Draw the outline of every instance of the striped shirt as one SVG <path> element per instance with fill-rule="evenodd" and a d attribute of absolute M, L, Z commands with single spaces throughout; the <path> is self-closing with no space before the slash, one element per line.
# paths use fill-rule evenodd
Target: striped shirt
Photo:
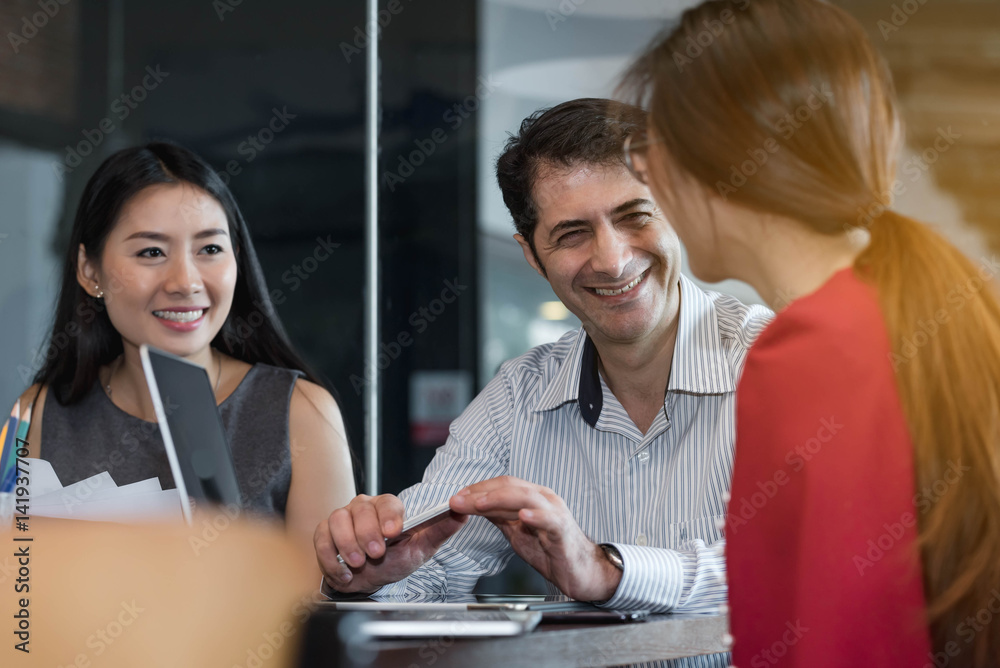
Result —
<path fill-rule="evenodd" d="M 594 542 L 614 544 L 625 563 L 617 593 L 603 605 L 610 608 L 684 612 L 716 611 L 726 600 L 724 543 L 721 532 L 732 471 L 735 432 L 735 389 L 751 343 L 773 315 L 764 306 L 746 306 L 732 297 L 704 291 L 681 275 L 679 320 L 673 361 L 663 407 L 644 436 L 599 375 L 597 351 L 583 329 L 566 334 L 557 342 L 540 346 L 502 365 L 497 375 L 452 424 L 446 444 L 438 449 L 421 482 L 399 494 L 409 516 L 445 501 L 465 486 L 505 474 L 551 488 L 564 500 L 583 532 Z M 405 596 L 422 593 L 451 594 L 471 592 L 479 578 L 500 572 L 514 552 L 500 530 L 483 517 L 474 517 L 425 564 L 405 580 L 381 588 L 379 595 Z"/>

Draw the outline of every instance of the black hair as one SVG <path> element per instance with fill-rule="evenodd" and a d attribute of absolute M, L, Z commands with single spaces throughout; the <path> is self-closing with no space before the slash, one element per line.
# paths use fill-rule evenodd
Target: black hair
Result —
<path fill-rule="evenodd" d="M 209 164 L 188 149 L 167 142 L 153 142 L 143 146 L 124 149 L 107 158 L 88 181 L 77 209 L 63 266 L 61 285 L 44 364 L 35 376 L 34 383 L 47 386 L 61 405 L 75 404 L 94 386 L 100 366 L 110 362 L 123 352 L 122 339 L 108 317 L 103 300 L 89 295 L 78 283 L 78 249 L 82 243 L 88 258 L 100 258 L 107 239 L 126 203 L 145 188 L 159 184 L 188 183 L 206 192 L 220 204 L 226 216 L 237 265 L 237 276 L 233 300 L 227 319 L 210 345 L 249 364 L 262 363 L 302 371 L 308 380 L 324 387 L 336 398 L 336 391 L 308 366 L 292 346 L 271 301 L 246 223 L 229 189 Z"/>
<path fill-rule="evenodd" d="M 526 240 L 540 266 L 532 234 L 538 222 L 538 207 L 532 194 L 539 167 L 548 164 L 570 167 L 582 164 L 605 165 L 624 164 L 623 147 L 625 138 L 631 134 L 645 131 L 647 115 L 640 107 L 608 99 L 583 98 L 565 102 L 550 108 L 538 110 L 523 121 L 516 135 L 511 134 L 496 164 L 497 179 L 506 205 L 511 214 L 516 229 Z"/>

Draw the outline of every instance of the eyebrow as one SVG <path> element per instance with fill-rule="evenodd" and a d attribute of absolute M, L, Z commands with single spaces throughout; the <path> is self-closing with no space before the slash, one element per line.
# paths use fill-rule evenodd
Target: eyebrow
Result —
<path fill-rule="evenodd" d="M 159 232 L 149 231 L 139 231 L 127 237 L 125 241 L 136 239 L 146 239 L 164 242 L 169 240 L 169 236 Z M 228 236 L 228 231 L 220 228 L 210 228 L 199 232 L 194 235 L 194 239 L 201 239 L 214 236 Z"/>
<path fill-rule="evenodd" d="M 610 212 L 613 216 L 641 206 L 646 206 L 655 207 L 654 203 L 650 200 L 646 198 L 636 198 L 618 205 Z"/>
<path fill-rule="evenodd" d="M 589 223 L 585 220 L 578 219 L 574 220 L 567 220 L 561 221 L 550 230 L 549 237 L 550 240 L 562 233 L 571 229 L 574 229 L 585 226 Z"/>
<path fill-rule="evenodd" d="M 655 207 L 654 203 L 650 200 L 646 198 L 634 198 L 618 205 L 610 211 L 610 215 L 614 216 L 635 208 L 643 206 Z M 581 219 L 570 219 L 561 221 L 553 227 L 549 234 L 550 239 L 568 230 L 588 225 L 588 221 Z"/>

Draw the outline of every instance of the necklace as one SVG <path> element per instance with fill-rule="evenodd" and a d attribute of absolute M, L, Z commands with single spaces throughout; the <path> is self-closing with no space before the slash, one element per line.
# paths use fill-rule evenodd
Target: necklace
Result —
<path fill-rule="evenodd" d="M 124 356 L 120 355 L 116 360 L 114 368 L 108 378 L 108 381 L 105 386 L 106 394 L 110 399 L 112 396 L 112 389 L 110 383 L 112 378 L 123 362 Z M 214 389 L 214 393 L 217 398 L 221 380 L 221 355 L 219 355 L 217 362 L 217 378 Z"/>

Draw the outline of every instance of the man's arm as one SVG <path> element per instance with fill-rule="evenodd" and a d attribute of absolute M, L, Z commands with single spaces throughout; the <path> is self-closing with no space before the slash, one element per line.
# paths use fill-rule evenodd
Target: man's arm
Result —
<path fill-rule="evenodd" d="M 507 474 L 509 469 L 511 424 L 514 408 L 513 394 L 506 370 L 502 369 L 452 425 L 447 442 L 436 453 L 421 482 L 400 493 L 408 516 L 447 501 L 466 486 Z M 466 526 L 439 549 L 435 555 L 408 578 L 381 588 L 378 595 L 400 595 L 418 593 L 470 593 L 479 578 L 500 572 L 514 553 L 501 531 L 483 518 L 471 517 Z"/>
<path fill-rule="evenodd" d="M 698 539 L 689 541 L 679 550 L 612 543 L 623 557 L 624 569 L 619 586 L 613 597 L 601 605 L 613 609 L 646 609 L 656 612 L 717 612 L 727 601 L 725 541 L 721 540 L 709 545 Z"/>
<path fill-rule="evenodd" d="M 623 570 L 617 570 L 603 550 L 586 536 L 561 498 L 551 490 L 527 481 L 505 476 L 473 485 L 452 500 L 452 509 L 459 513 L 482 516 L 498 527 L 516 553 L 568 596 L 579 600 L 599 602 L 601 606 L 617 609 L 647 609 L 659 612 L 668 610 L 690 612 L 716 611 L 726 600 L 724 540 L 708 546 L 701 540 L 690 540 L 682 551 L 612 543 L 622 557 Z"/>
<path fill-rule="evenodd" d="M 406 596 L 418 594 L 463 594 L 471 592 L 481 577 L 497 574 L 505 567 L 513 553 L 503 536 L 495 527 L 482 518 L 471 517 L 464 528 L 452 537 L 429 559 L 418 569 L 406 578 L 384 586 L 376 592 L 380 596 Z M 414 513 L 429 505 L 414 506 Z"/>
<path fill-rule="evenodd" d="M 378 594 L 470 592 L 480 576 L 499 572 L 510 558 L 511 552 L 502 535 L 491 525 L 480 518 L 473 518 L 458 534 L 454 519 L 433 526 L 408 539 L 384 546 L 384 538 L 398 537 L 404 515 L 411 516 L 448 500 L 454 493 L 473 483 L 505 473 L 509 466 L 511 419 L 514 408 L 510 383 L 503 368 L 452 425 L 447 443 L 437 451 L 421 482 L 401 493 L 399 498 L 388 495 L 373 498 L 357 497 L 348 507 L 335 511 L 327 522 L 318 527 L 315 541 L 317 553 L 328 583 L 343 593 L 378 590 Z M 338 552 L 346 559 L 354 578 L 345 582 L 342 575 L 345 568 L 335 559 Z M 444 546 L 445 528 L 450 538 Z M 387 518 L 392 526 L 386 529 Z"/>

